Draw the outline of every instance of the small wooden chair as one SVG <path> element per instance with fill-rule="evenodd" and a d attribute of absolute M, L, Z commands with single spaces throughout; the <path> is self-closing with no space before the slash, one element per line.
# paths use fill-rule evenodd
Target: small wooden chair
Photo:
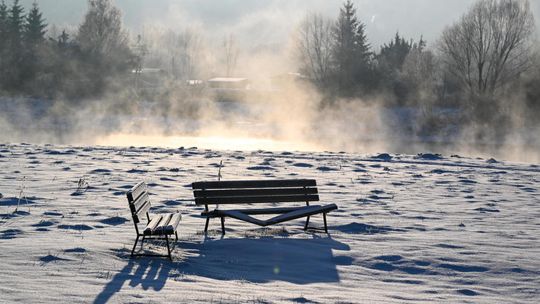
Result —
<path fill-rule="evenodd" d="M 147 186 L 145 182 L 140 182 L 127 192 L 127 197 L 135 228 L 137 234 L 134 246 L 131 252 L 131 257 L 138 256 L 158 256 L 167 257 L 172 261 L 171 251 L 174 247 L 171 249 L 169 242 L 169 236 L 175 235 L 176 241 L 178 241 L 177 228 L 181 220 L 181 213 L 171 213 L 156 215 L 150 218 L 149 210 L 151 206 L 147 189 Z M 168 252 L 168 255 L 148 254 L 135 254 L 135 249 L 140 237 L 142 237 L 141 244 L 141 248 L 145 239 L 158 239 L 165 240 Z M 146 217 L 147 221 L 146 227 L 140 233 L 139 224 L 141 221 L 141 217 Z"/>

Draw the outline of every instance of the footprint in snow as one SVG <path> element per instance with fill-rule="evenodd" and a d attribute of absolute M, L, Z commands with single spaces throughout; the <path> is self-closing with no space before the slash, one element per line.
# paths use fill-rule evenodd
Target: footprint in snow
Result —
<path fill-rule="evenodd" d="M 57 256 L 55 256 L 48 254 L 50 255 L 44 256 L 38 259 L 42 262 L 42 266 L 49 263 L 54 262 L 66 261 L 70 261 L 70 259 L 61 258 Z"/>
<path fill-rule="evenodd" d="M 475 291 L 468 289 L 460 289 L 456 291 L 458 292 L 457 293 L 468 296 L 475 296 L 479 295 L 479 293 Z"/>
<path fill-rule="evenodd" d="M 18 235 L 23 234 L 23 231 L 19 229 L 8 229 L 6 230 L 0 231 L 0 239 L 13 239 L 17 237 Z"/>
<path fill-rule="evenodd" d="M 65 225 L 59 225 L 58 228 L 61 229 L 73 230 L 80 231 L 84 231 L 93 230 L 94 228 L 90 226 L 83 224 L 68 225 L 64 224 Z"/>
<path fill-rule="evenodd" d="M 106 175 L 111 173 L 112 171 L 108 169 L 105 169 L 100 168 L 92 170 L 88 173 L 93 174 L 104 174 Z"/>
<path fill-rule="evenodd" d="M 443 158 L 441 154 L 423 153 L 419 153 L 416 157 L 415 155 L 415 159 L 430 160 L 439 160 L 443 159 Z"/>
<path fill-rule="evenodd" d="M 114 226 L 121 225 L 128 221 L 128 219 L 123 217 L 115 216 L 116 217 L 112 217 L 101 220 L 99 222 L 103 224 Z"/>
<path fill-rule="evenodd" d="M 337 169 L 335 168 L 333 168 L 325 166 L 319 166 L 321 167 L 317 167 L 316 169 L 323 172 L 333 171 L 337 171 Z"/>
<path fill-rule="evenodd" d="M 247 167 L 248 170 L 258 170 L 262 171 L 269 170 L 276 170 L 276 169 L 270 166 L 262 166 L 258 165 L 260 166 L 255 166 Z"/>
<path fill-rule="evenodd" d="M 58 223 L 56 221 L 52 221 L 42 220 L 38 223 L 30 225 L 33 227 L 47 227 L 52 226 Z"/>
<path fill-rule="evenodd" d="M 78 247 L 73 248 L 64 250 L 65 253 L 85 253 L 87 250 L 84 248 Z"/>

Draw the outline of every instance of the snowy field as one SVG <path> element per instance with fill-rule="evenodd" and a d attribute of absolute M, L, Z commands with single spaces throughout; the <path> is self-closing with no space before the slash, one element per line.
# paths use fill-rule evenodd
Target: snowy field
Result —
<path fill-rule="evenodd" d="M 0 303 L 309 303 L 537 303 L 540 296 L 540 169 L 538 165 L 444 155 L 364 155 L 339 153 L 245 152 L 185 149 L 80 147 L 17 144 L 0 146 L 0 262 Z M 336 203 L 340 209 L 328 215 L 329 234 L 302 231 L 303 219 L 265 229 L 231 219 L 226 221 L 227 234 L 222 238 L 218 219 L 210 222 L 210 234 L 203 235 L 204 219 L 199 216 L 202 209 L 193 205 L 190 183 L 201 180 L 216 180 L 220 160 L 223 179 L 314 178 L 318 182 L 322 203 Z M 143 258 L 132 260 L 128 257 L 135 235 L 125 195 L 126 191 L 141 179 L 150 185 L 153 213 L 179 211 L 183 214 L 179 241 L 171 262 L 163 258 Z M 161 243 L 146 248 L 163 253 Z M 312 218 L 312 224 L 322 224 L 322 216 Z"/>

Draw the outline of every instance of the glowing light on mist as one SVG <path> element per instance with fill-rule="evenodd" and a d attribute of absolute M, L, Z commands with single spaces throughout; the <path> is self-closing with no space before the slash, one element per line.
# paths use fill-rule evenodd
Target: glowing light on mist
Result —
<path fill-rule="evenodd" d="M 376 19 L 376 15 L 373 15 L 371 18 L 371 23 L 374 23 Z"/>
<path fill-rule="evenodd" d="M 313 144 L 298 142 L 283 141 L 271 139 L 243 137 L 217 136 L 175 136 L 153 135 L 146 135 L 124 134 L 118 133 L 96 139 L 95 145 L 112 146 L 152 146 L 174 148 L 182 146 L 185 147 L 197 147 L 201 149 L 230 150 L 244 150 L 253 151 L 257 150 L 280 151 L 323 151 L 322 147 Z"/>

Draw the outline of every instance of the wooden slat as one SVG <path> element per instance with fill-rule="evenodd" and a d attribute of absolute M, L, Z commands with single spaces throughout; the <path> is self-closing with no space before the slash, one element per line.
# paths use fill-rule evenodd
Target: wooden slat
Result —
<path fill-rule="evenodd" d="M 136 200 L 142 193 L 146 192 L 147 188 L 146 183 L 141 181 L 127 192 L 127 194 L 128 202 L 132 202 Z"/>
<path fill-rule="evenodd" d="M 288 195 L 315 194 L 319 193 L 318 192 L 317 188 L 266 188 L 264 189 L 249 189 L 233 190 L 229 189 L 223 190 L 197 190 L 193 191 L 196 198 L 201 197 L 220 197 L 243 196 L 265 196 Z"/>
<path fill-rule="evenodd" d="M 152 232 L 159 224 L 163 216 L 157 215 L 153 217 L 146 227 L 144 231 L 144 233 L 148 235 L 152 234 Z"/>
<path fill-rule="evenodd" d="M 303 208 L 303 206 L 299 206 L 295 207 L 281 207 L 275 208 L 253 209 L 235 209 L 230 211 L 236 211 L 241 212 L 245 214 L 252 215 L 278 214 L 286 213 L 289 212 L 294 211 L 300 208 Z M 202 216 L 215 217 L 219 217 L 220 211 L 221 210 L 211 210 L 213 211 L 203 212 L 201 214 Z"/>
<path fill-rule="evenodd" d="M 165 227 L 164 228 L 164 233 L 167 234 L 172 234 L 176 232 L 178 226 L 181 219 L 182 218 L 180 213 L 177 213 L 173 214 L 169 222 L 169 224 Z"/>
<path fill-rule="evenodd" d="M 321 206 L 306 206 L 300 209 L 287 213 L 274 217 L 264 222 L 269 225 L 277 224 L 283 222 L 292 220 L 317 214 L 331 211 L 337 209 L 337 207 L 334 203 L 329 205 Z"/>
<path fill-rule="evenodd" d="M 129 204 L 131 209 L 132 213 L 136 213 L 145 203 L 149 201 L 149 196 L 147 192 L 146 192 L 139 196 L 135 202 Z"/>
<path fill-rule="evenodd" d="M 267 196 L 245 197 L 230 197 L 208 198 L 195 198 L 195 202 L 197 205 L 214 204 L 233 204 L 256 203 L 267 203 L 290 202 L 300 202 L 315 201 L 319 201 L 319 195 L 290 195 L 288 196 Z"/>
<path fill-rule="evenodd" d="M 302 187 L 310 187 L 316 186 L 316 181 L 312 179 L 297 179 L 293 180 L 249 180 L 227 181 L 210 181 L 196 182 L 192 183 L 192 189 L 208 189 L 247 188 L 259 188 Z"/>
<path fill-rule="evenodd" d="M 152 232 L 153 235 L 163 235 L 164 233 L 165 226 L 167 226 L 172 216 L 172 214 L 170 213 L 163 215 L 161 220 L 158 226 L 153 229 Z"/>
<path fill-rule="evenodd" d="M 137 213 L 135 215 L 138 217 L 144 216 L 149 210 L 151 206 L 150 202 L 148 200 L 145 204 L 144 203 L 138 211 L 137 209 Z"/>
<path fill-rule="evenodd" d="M 266 226 L 266 222 L 252 217 L 238 211 L 230 210 L 226 210 L 228 211 L 222 211 L 222 214 L 236 219 L 255 224 L 261 226 Z"/>

